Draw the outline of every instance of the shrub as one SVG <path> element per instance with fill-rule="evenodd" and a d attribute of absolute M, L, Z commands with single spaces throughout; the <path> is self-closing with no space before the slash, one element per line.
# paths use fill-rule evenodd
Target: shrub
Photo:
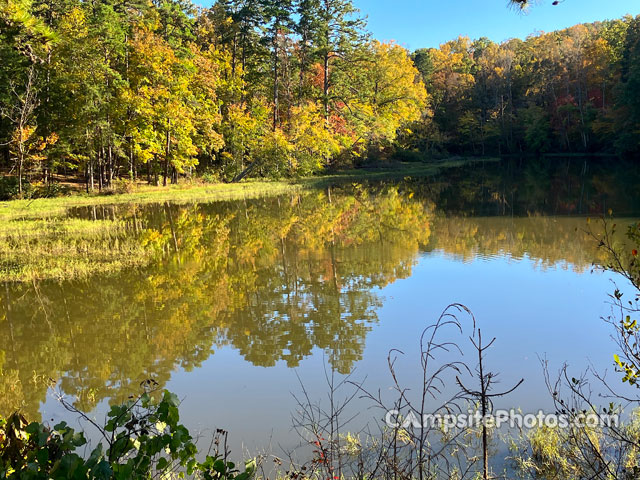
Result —
<path fill-rule="evenodd" d="M 219 454 L 208 455 L 201 464 L 196 459 L 197 449 L 187 429 L 179 423 L 178 400 L 176 395 L 165 390 L 160 401 L 156 401 L 146 393 L 122 405 L 113 406 L 109 412 L 106 425 L 98 427 L 107 444 L 99 443 L 87 457 L 77 454 L 87 443 L 84 434 L 76 431 L 63 422 L 51 428 L 37 422 L 28 423 L 22 415 L 16 413 L 5 420 L 0 419 L 0 478 L 15 479 L 137 479 L 186 477 L 209 480 L 249 480 L 255 469 L 254 461 L 246 463 L 244 472 L 238 472 L 235 465 Z M 63 401 L 66 408 L 77 411 Z"/>
<path fill-rule="evenodd" d="M 51 198 L 61 196 L 67 194 L 69 190 L 67 187 L 58 183 L 49 183 L 37 182 L 32 184 L 27 180 L 23 178 L 23 198 Z M 19 195 L 18 178 L 13 176 L 4 176 L 0 178 L 0 200 L 9 200 L 17 198 Z"/>
<path fill-rule="evenodd" d="M 423 162 L 427 159 L 425 154 L 415 149 L 410 150 L 408 149 L 399 149 L 394 152 L 392 159 L 400 162 Z"/>
<path fill-rule="evenodd" d="M 132 180 L 128 179 L 114 179 L 113 182 L 113 191 L 117 194 L 127 194 L 136 192 L 138 188 L 136 182 Z"/>
<path fill-rule="evenodd" d="M 40 183 L 34 184 L 29 196 L 32 198 L 52 198 L 62 196 L 68 194 L 69 190 L 67 186 L 62 185 L 58 183 Z"/>
<path fill-rule="evenodd" d="M 202 182 L 207 183 L 218 183 L 220 182 L 220 178 L 219 174 L 211 170 L 206 170 L 208 171 L 203 172 L 200 178 L 201 178 Z"/>
<path fill-rule="evenodd" d="M 19 193 L 19 185 L 18 178 L 14 176 L 0 176 L 0 200 L 9 200 L 17 197 Z M 23 178 L 23 195 L 28 197 L 31 190 L 31 186 L 27 180 Z"/>

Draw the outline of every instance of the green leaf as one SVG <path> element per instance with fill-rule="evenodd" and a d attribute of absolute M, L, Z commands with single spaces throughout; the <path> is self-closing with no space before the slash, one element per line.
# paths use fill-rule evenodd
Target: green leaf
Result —
<path fill-rule="evenodd" d="M 166 458 L 162 457 L 158 460 L 156 467 L 159 470 L 163 470 L 167 468 L 169 464 L 168 460 Z"/>
<path fill-rule="evenodd" d="M 36 455 L 37 460 L 40 465 L 45 468 L 48 462 L 49 458 L 49 454 L 48 449 L 44 448 L 38 451 Z"/>

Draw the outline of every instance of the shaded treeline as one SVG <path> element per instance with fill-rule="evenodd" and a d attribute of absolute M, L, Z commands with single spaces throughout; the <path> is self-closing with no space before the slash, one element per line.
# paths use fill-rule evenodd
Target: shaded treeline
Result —
<path fill-rule="evenodd" d="M 438 208 L 450 216 L 527 216 L 539 214 L 546 215 L 588 215 L 596 217 L 606 215 L 610 208 L 616 216 L 636 216 L 640 210 L 640 195 L 636 187 L 640 181 L 640 174 L 631 159 L 627 161 L 619 159 L 613 165 L 610 159 L 602 157 L 584 158 L 554 156 L 540 159 L 526 158 L 511 158 L 498 162 L 490 161 L 477 163 L 471 166 L 449 168 L 439 174 L 430 176 L 428 181 L 414 179 L 410 181 L 414 188 L 427 189 L 423 194 L 434 201 Z"/>

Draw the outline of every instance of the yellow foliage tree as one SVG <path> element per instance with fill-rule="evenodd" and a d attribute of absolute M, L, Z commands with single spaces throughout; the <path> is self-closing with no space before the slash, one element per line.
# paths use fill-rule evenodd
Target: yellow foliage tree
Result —
<path fill-rule="evenodd" d="M 382 148 L 394 141 L 400 128 L 421 118 L 427 102 L 427 93 L 423 82 L 407 51 L 402 47 L 394 43 L 382 43 L 375 41 L 371 44 L 372 65 L 363 71 L 366 84 L 366 94 L 361 97 L 358 104 L 352 104 L 350 108 L 354 111 L 355 129 L 358 133 L 358 142 L 368 146 Z"/>
<path fill-rule="evenodd" d="M 342 150 L 338 135 L 334 134 L 326 127 L 323 106 L 311 102 L 292 109 L 289 131 L 289 139 L 292 144 L 291 160 L 292 173 L 300 175 L 308 175 L 320 171 L 326 164 L 328 159 L 338 154 Z"/>

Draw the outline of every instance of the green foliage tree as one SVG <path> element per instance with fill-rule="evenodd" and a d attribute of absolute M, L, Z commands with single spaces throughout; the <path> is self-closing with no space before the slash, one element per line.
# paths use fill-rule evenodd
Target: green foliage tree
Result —
<path fill-rule="evenodd" d="M 527 152 L 616 153 L 632 156 L 638 147 L 637 126 L 634 110 L 636 102 L 634 76 L 637 61 L 635 51 L 637 33 L 633 26 L 638 20 L 628 16 L 618 20 L 579 25 L 555 32 L 533 35 L 523 41 L 515 39 L 497 45 L 483 38 L 473 41 L 463 38 L 445 43 L 438 48 L 417 50 L 413 55 L 414 63 L 420 72 L 429 93 L 428 107 L 422 124 L 412 126 L 413 138 L 403 136 L 402 143 L 409 145 L 420 145 L 425 151 L 442 150 L 452 153 L 495 154 Z"/>

